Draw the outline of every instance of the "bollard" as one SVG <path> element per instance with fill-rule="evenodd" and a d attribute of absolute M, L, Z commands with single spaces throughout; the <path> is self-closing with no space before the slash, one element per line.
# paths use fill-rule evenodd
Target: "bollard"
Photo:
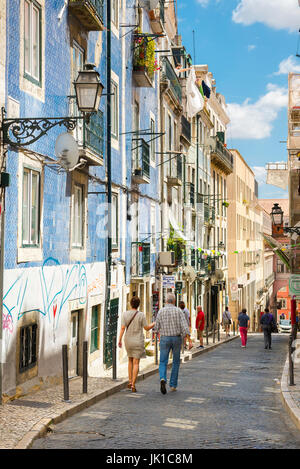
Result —
<path fill-rule="evenodd" d="M 85 341 L 83 343 L 83 391 L 81 392 L 86 393 L 88 392 L 88 343 L 89 342 Z"/>
<path fill-rule="evenodd" d="M 116 340 L 116 336 L 113 336 L 112 351 L 112 356 L 113 374 L 113 378 L 111 379 L 116 380 L 117 378 L 117 355 Z"/>
<path fill-rule="evenodd" d="M 293 337 L 291 333 L 289 340 L 289 384 L 290 386 L 294 386 L 295 385 L 294 380 L 294 365 L 292 355 L 295 349 L 292 347 L 293 341 Z"/>
<path fill-rule="evenodd" d="M 155 365 L 158 365 L 158 336 L 156 331 L 155 336 Z"/>
<path fill-rule="evenodd" d="M 235 337 L 235 321 L 233 321 L 233 334 Z"/>
<path fill-rule="evenodd" d="M 215 322 L 213 322 L 213 343 L 215 343 Z"/>
<path fill-rule="evenodd" d="M 63 379 L 64 397 L 64 401 L 69 401 L 69 387 L 68 368 L 68 347 L 67 345 L 63 345 L 62 348 L 62 354 L 63 374 Z"/>
<path fill-rule="evenodd" d="M 220 342 L 220 324 L 218 321 L 218 342 Z"/>
<path fill-rule="evenodd" d="M 208 338 L 208 322 L 206 325 L 206 345 L 210 344 L 209 343 Z"/>

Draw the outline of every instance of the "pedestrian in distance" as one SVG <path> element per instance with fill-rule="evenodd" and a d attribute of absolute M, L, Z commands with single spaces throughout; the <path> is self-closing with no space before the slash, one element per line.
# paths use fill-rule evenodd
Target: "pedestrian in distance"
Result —
<path fill-rule="evenodd" d="M 223 325 L 225 329 L 226 337 L 229 337 L 230 335 L 230 326 L 232 321 L 231 314 L 229 311 L 228 305 L 227 307 L 226 305 L 225 310 L 223 313 Z"/>
<path fill-rule="evenodd" d="M 125 312 L 122 316 L 121 328 L 119 338 L 119 347 L 122 348 L 122 339 L 125 332 L 125 337 L 124 341 L 128 359 L 128 376 L 129 380 L 128 387 L 132 392 L 136 392 L 135 384 L 139 371 L 140 358 L 146 358 L 144 335 L 144 330 L 149 331 L 154 327 L 155 323 L 154 321 L 149 325 L 147 325 L 145 314 L 139 310 L 140 300 L 138 297 L 133 297 L 130 303 L 132 309 Z"/>
<path fill-rule="evenodd" d="M 166 304 L 162 309 L 160 309 L 156 318 L 155 329 L 156 331 L 160 332 L 160 361 L 159 366 L 160 388 L 162 394 L 166 394 L 167 372 L 167 368 L 170 350 L 172 350 L 173 357 L 172 368 L 169 385 L 171 391 L 176 391 L 177 387 L 180 362 L 180 355 L 182 342 L 182 338 L 188 336 L 189 342 L 189 350 L 193 346 L 188 325 L 181 309 L 175 306 L 175 294 L 168 294 Z"/>
<path fill-rule="evenodd" d="M 202 306 L 198 306 L 197 309 L 196 326 L 197 334 L 197 338 L 200 342 L 200 346 L 199 344 L 198 348 L 204 348 L 203 343 L 203 333 L 205 326 L 205 315 L 203 311 L 202 310 Z"/>
<path fill-rule="evenodd" d="M 184 301 L 180 301 L 179 303 L 179 307 L 183 312 L 185 316 L 189 329 L 190 327 L 190 314 L 189 310 L 185 307 L 185 305 Z M 184 343 L 184 348 L 186 348 L 186 338 L 185 336 Z"/>
<path fill-rule="evenodd" d="M 247 344 L 247 335 L 248 329 L 250 326 L 250 319 L 248 315 L 247 316 L 247 311 L 246 309 L 242 309 L 241 313 L 239 313 L 238 319 L 240 334 L 242 346 L 240 347 L 245 348 Z"/>
<path fill-rule="evenodd" d="M 265 349 L 272 349 L 271 344 L 272 344 L 272 340 L 271 335 L 273 330 L 274 331 L 276 327 L 274 316 L 270 313 L 268 308 L 266 308 L 264 313 L 261 318 L 260 323 L 262 327 L 264 335 L 264 345 Z"/>

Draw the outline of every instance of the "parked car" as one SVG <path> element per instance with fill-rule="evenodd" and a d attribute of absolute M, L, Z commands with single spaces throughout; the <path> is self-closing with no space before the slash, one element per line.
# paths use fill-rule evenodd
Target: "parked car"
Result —
<path fill-rule="evenodd" d="M 278 328 L 279 333 L 285 332 L 290 333 L 292 328 L 291 325 L 291 320 L 287 319 L 280 319 L 279 323 Z"/>

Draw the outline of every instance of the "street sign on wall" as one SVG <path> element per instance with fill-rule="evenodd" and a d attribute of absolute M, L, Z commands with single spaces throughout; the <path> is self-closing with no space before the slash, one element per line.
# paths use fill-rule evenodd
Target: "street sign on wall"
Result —
<path fill-rule="evenodd" d="M 164 275 L 163 278 L 163 288 L 166 288 L 175 289 L 175 276 L 173 275 Z"/>

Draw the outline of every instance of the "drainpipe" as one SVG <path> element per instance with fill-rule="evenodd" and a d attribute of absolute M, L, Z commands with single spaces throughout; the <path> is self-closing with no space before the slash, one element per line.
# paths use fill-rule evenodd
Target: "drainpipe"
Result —
<path fill-rule="evenodd" d="M 107 6 L 106 12 L 107 14 L 107 59 L 106 63 L 107 85 L 107 104 L 106 108 L 107 112 L 107 134 L 106 157 L 107 187 L 107 229 L 108 233 L 107 242 L 107 259 L 106 282 L 106 322 L 106 326 L 111 327 L 110 320 L 110 307 L 111 285 L 112 248 L 112 217 L 111 208 L 112 196 L 111 165 L 111 0 L 107 0 L 106 4 Z"/>

